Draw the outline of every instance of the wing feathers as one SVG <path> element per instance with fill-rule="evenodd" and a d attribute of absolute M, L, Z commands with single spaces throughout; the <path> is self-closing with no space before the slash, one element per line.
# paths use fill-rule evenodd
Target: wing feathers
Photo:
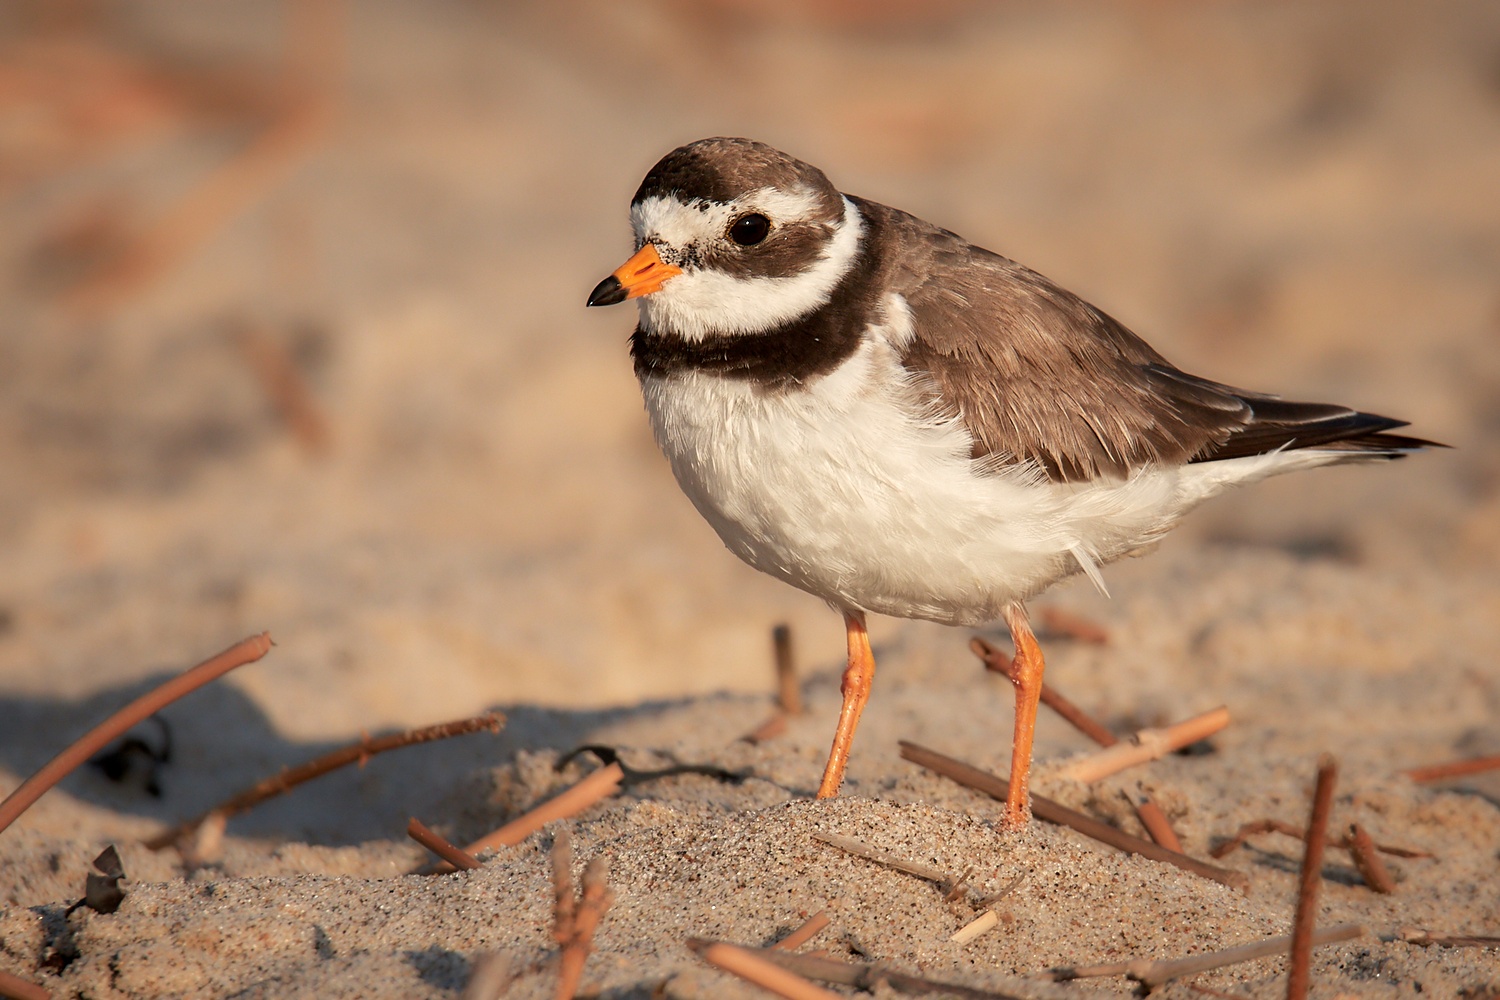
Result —
<path fill-rule="evenodd" d="M 1271 395 L 1246 391 L 1181 372 L 1120 323 L 1040 275 L 905 213 L 855 198 L 874 238 L 892 243 L 885 254 L 890 288 L 905 298 L 917 328 L 901 363 L 933 389 L 932 405 L 963 421 L 973 440 L 973 455 L 999 465 L 1033 462 L 1055 481 L 1082 481 L 1101 477 L 1122 478 L 1144 465 L 1216 461 L 1290 448 L 1325 448 L 1391 458 L 1431 443 L 1385 432 L 1405 422 L 1329 404 L 1290 402 Z"/>

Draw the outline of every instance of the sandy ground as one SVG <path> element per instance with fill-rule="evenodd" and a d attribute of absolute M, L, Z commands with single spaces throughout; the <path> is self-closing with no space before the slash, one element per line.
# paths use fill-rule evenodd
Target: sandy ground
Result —
<path fill-rule="evenodd" d="M 608 854 L 615 894 L 584 987 L 606 997 L 755 995 L 702 965 L 683 945 L 693 934 L 762 945 L 825 909 L 833 921 L 814 946 L 939 978 L 1032 996 L 1129 991 L 1123 979 L 1054 987 L 1015 979 L 1055 965 L 1186 955 L 1289 931 L 1300 846 L 1270 833 L 1224 862 L 1250 875 L 1248 894 L 1118 853 L 1051 826 L 997 833 L 998 805 L 900 760 L 896 741 L 910 738 L 998 772 L 1007 768 L 1010 692 L 966 651 L 967 633 L 888 619 L 871 623 L 880 671 L 842 800 L 810 802 L 837 710 L 842 628 L 822 604 L 738 565 L 682 498 L 649 438 L 624 346 L 632 317 L 581 302 L 629 250 L 624 208 L 643 171 L 668 148 L 705 134 L 750 134 L 820 165 L 846 190 L 901 206 L 1036 267 L 1118 316 L 1185 369 L 1231 383 L 1394 414 L 1456 450 L 1266 483 L 1202 509 L 1153 556 L 1106 569 L 1113 600 L 1071 583 L 1041 600 L 1107 627 L 1106 646 L 1044 635 L 1051 681 L 1121 733 L 1227 704 L 1235 720 L 1206 754 L 1175 757 L 1084 787 L 1058 773 L 1088 743 L 1052 716 L 1039 730 L 1037 791 L 1137 832 L 1121 793 L 1145 783 L 1197 858 L 1253 818 L 1304 822 L 1318 752 L 1343 764 L 1333 820 L 1435 857 L 1395 860 L 1396 894 L 1373 894 L 1339 850 L 1327 855 L 1320 922 L 1359 921 L 1370 933 L 1315 956 L 1314 996 L 1490 996 L 1500 989 L 1500 951 L 1408 945 L 1398 931 L 1500 935 L 1500 777 L 1417 786 L 1399 773 L 1418 764 L 1500 751 L 1500 350 L 1500 9 L 1489 3 L 986 5 L 362 3 L 349 9 L 339 112 L 313 155 L 162 277 L 102 316 L 81 322 L 59 306 L 72 273 L 40 249 L 80 208 L 116 200 L 137 220 L 156 218 L 252 135 L 232 120 L 158 131 L 0 179 L 0 789 L 9 789 L 114 706 L 247 634 L 270 629 L 272 654 L 165 712 L 173 747 L 156 795 L 87 768 L 0 835 L 0 968 L 42 982 L 57 997 L 456 997 L 479 954 L 502 951 L 521 974 L 510 995 L 551 995 L 549 830 L 460 876 L 405 876 L 424 856 L 402 833 L 412 814 L 459 841 L 482 834 L 575 780 L 592 765 L 551 766 L 579 743 L 613 744 L 640 768 L 683 760 L 751 771 L 738 786 L 695 775 L 640 784 L 569 823 L 579 863 Z M 221 857 L 197 868 L 139 841 L 269 773 L 360 736 L 491 709 L 508 714 L 506 731 L 385 755 L 232 820 Z M 251 4 L 103 6 L 87 31 L 149 66 L 274 66 L 283 47 L 280 11 Z M 820 845 L 818 832 L 841 833 L 971 878 L 985 893 L 1024 876 L 1000 905 L 1002 927 L 964 947 L 946 939 L 976 912 L 920 881 Z M 234 331 L 262 328 L 303 370 L 331 434 L 321 455 L 299 445 L 253 375 Z M 761 747 L 737 741 L 770 711 L 770 626 L 792 624 L 809 711 Z M 91 859 L 118 844 L 129 890 L 117 913 L 72 912 Z M 1269 959 L 1198 977 L 1196 984 L 1244 997 L 1284 993 L 1285 961 Z M 5 96 L 0 141 L 14 164 L 49 133 Z M 26 16 L 5 16 L 0 69 L 38 35 Z"/>

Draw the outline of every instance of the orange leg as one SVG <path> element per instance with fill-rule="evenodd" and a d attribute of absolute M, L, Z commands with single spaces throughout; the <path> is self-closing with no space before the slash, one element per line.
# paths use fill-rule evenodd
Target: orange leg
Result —
<path fill-rule="evenodd" d="M 1012 679 L 1016 690 L 1016 701 L 1010 784 L 1002 828 L 1014 830 L 1024 828 L 1030 819 L 1029 778 L 1036 720 L 1043 681 L 1044 661 L 1040 648 L 1030 627 L 1025 608 L 1018 603 L 1007 606 L 1004 616 L 1016 647 Z"/>
<path fill-rule="evenodd" d="M 847 765 L 854 735 L 860 716 L 869 698 L 873 680 L 874 662 L 863 612 L 845 612 L 848 647 L 848 664 L 844 673 L 841 687 L 843 703 L 830 754 L 817 795 L 819 799 L 834 797 L 838 794 Z"/>

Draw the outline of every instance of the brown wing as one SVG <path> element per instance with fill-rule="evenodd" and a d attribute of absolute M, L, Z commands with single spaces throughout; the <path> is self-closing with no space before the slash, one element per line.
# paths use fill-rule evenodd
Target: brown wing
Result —
<path fill-rule="evenodd" d="M 1247 392 L 1183 373 L 1117 321 L 1033 271 L 899 211 L 857 199 L 875 234 L 893 242 L 891 288 L 904 296 L 913 314 L 917 334 L 902 357 L 903 366 L 931 381 L 937 406 L 962 420 L 974 438 L 973 454 L 1005 463 L 1035 461 L 1055 482 L 1123 477 L 1145 464 L 1205 461 L 1262 453 L 1282 447 L 1336 446 L 1351 451 L 1397 454 L 1426 443 L 1379 433 L 1404 423 L 1330 404 L 1286 402 L 1269 395 Z"/>

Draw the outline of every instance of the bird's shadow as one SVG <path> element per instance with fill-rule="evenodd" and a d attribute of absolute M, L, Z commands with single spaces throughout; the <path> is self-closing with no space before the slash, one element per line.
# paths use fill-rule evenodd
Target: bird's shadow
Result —
<path fill-rule="evenodd" d="M 683 707 L 690 699 L 648 701 L 616 708 L 563 710 L 530 704 L 492 706 L 506 719 L 498 735 L 487 731 L 398 749 L 326 774 L 231 819 L 233 834 L 334 846 L 402 836 L 409 816 L 441 816 L 453 810 L 455 798 L 475 788 L 470 778 L 507 763 L 524 751 L 566 751 L 593 740 L 603 728 L 630 720 L 648 719 Z M 354 742 L 359 736 L 336 740 L 297 740 L 282 733 L 255 702 L 232 684 L 214 684 L 188 695 L 112 744 L 113 759 L 81 766 L 52 791 L 113 812 L 156 820 L 167 826 L 198 816 L 261 780 Z M 124 705 L 174 675 L 161 673 L 73 700 L 26 696 L 0 697 L 0 765 L 20 778 L 31 774 L 87 730 Z M 392 728 L 368 733 L 373 737 L 400 730 Z"/>

